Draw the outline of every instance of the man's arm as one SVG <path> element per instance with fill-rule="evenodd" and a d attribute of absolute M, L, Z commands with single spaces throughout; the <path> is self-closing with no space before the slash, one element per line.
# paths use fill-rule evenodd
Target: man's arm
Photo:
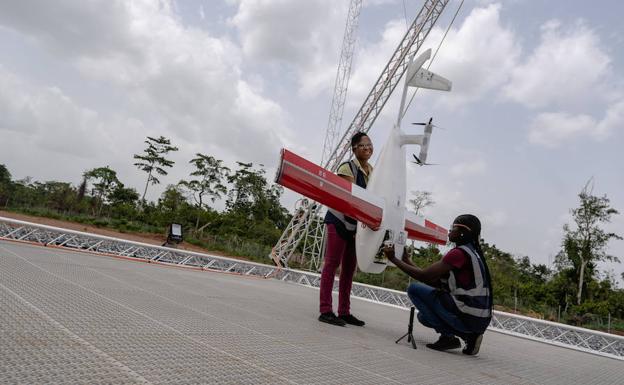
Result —
<path fill-rule="evenodd" d="M 394 246 L 390 246 L 383 249 L 386 257 L 400 269 L 411 277 L 419 281 L 431 284 L 435 284 L 442 277 L 448 273 L 452 268 L 452 266 L 446 263 L 441 260 L 436 262 L 424 269 L 419 268 L 412 264 L 406 263 L 405 258 L 399 260 L 394 253 Z"/>

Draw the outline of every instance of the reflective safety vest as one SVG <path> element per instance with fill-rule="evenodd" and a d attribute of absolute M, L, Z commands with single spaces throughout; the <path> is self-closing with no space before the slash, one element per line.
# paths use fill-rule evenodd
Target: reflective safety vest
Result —
<path fill-rule="evenodd" d="M 489 324 L 492 317 L 492 295 L 490 275 L 487 266 L 485 262 L 472 245 L 463 245 L 458 247 L 463 250 L 470 258 L 473 269 L 474 283 L 474 287 L 470 288 L 463 288 L 458 286 L 453 270 L 450 271 L 447 283 L 450 295 L 459 313 L 460 317 L 464 322 L 473 332 L 480 333 L 484 332 Z"/>
<path fill-rule="evenodd" d="M 352 240 L 356 232 L 357 224 L 356 220 L 341 213 L 335 210 L 328 208 L 328 210 L 323 223 L 330 223 L 335 225 L 337 233 L 345 240 Z M 367 183 L 363 172 L 358 167 L 353 160 L 342 164 L 348 163 L 349 167 L 357 185 L 363 188 L 366 188 Z"/>

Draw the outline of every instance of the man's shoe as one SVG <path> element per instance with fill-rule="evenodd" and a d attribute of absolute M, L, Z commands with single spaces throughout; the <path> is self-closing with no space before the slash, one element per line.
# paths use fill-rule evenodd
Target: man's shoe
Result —
<path fill-rule="evenodd" d="M 332 312 L 327 312 L 321 314 L 318 319 L 319 321 L 338 326 L 345 326 L 346 322 L 342 319 L 338 317 Z"/>
<path fill-rule="evenodd" d="M 464 349 L 462 351 L 463 354 L 470 355 L 474 355 L 478 354 L 483 337 L 483 334 L 470 334 L 466 339 L 466 345 Z"/>
<path fill-rule="evenodd" d="M 442 336 L 434 343 L 426 344 L 427 347 L 434 350 L 443 351 L 460 348 L 461 344 L 460 340 L 456 337 L 452 336 Z"/>
<path fill-rule="evenodd" d="M 342 315 L 338 317 L 348 324 L 358 326 L 364 326 L 365 324 L 365 322 L 358 319 L 354 316 L 351 314 L 347 314 L 349 315 Z"/>

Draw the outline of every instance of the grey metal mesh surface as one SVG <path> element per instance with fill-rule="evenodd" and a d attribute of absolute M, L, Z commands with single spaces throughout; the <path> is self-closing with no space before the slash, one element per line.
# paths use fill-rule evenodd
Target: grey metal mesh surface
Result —
<path fill-rule="evenodd" d="M 444 353 L 429 350 L 423 346 L 437 337 L 432 331 L 415 324 L 414 334 L 419 348 L 415 351 L 404 342 L 394 343 L 407 329 L 408 311 L 354 299 L 352 303 L 353 313 L 368 322 L 364 328 L 331 326 L 317 322 L 318 290 L 282 281 L 153 265 L 87 254 L 0 241 L 0 383 L 197 383 L 260 384 L 264 383 L 373 384 L 411 383 L 424 384 L 593 384 L 620 384 L 624 375 L 624 366 L 621 361 L 492 332 L 487 332 L 479 357 L 467 357 L 458 352 Z"/>

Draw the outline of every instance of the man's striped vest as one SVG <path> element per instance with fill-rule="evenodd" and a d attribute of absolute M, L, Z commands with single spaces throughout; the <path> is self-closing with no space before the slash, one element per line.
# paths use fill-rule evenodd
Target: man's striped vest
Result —
<path fill-rule="evenodd" d="M 447 282 L 450 295 L 460 313 L 461 318 L 473 332 L 482 333 L 486 329 L 490 322 L 492 315 L 492 298 L 490 277 L 489 272 L 485 263 L 472 245 L 463 245 L 458 247 L 463 250 L 470 258 L 473 269 L 474 281 L 474 287 L 470 288 L 463 288 L 458 286 L 453 269 L 449 273 L 449 277 Z"/>

